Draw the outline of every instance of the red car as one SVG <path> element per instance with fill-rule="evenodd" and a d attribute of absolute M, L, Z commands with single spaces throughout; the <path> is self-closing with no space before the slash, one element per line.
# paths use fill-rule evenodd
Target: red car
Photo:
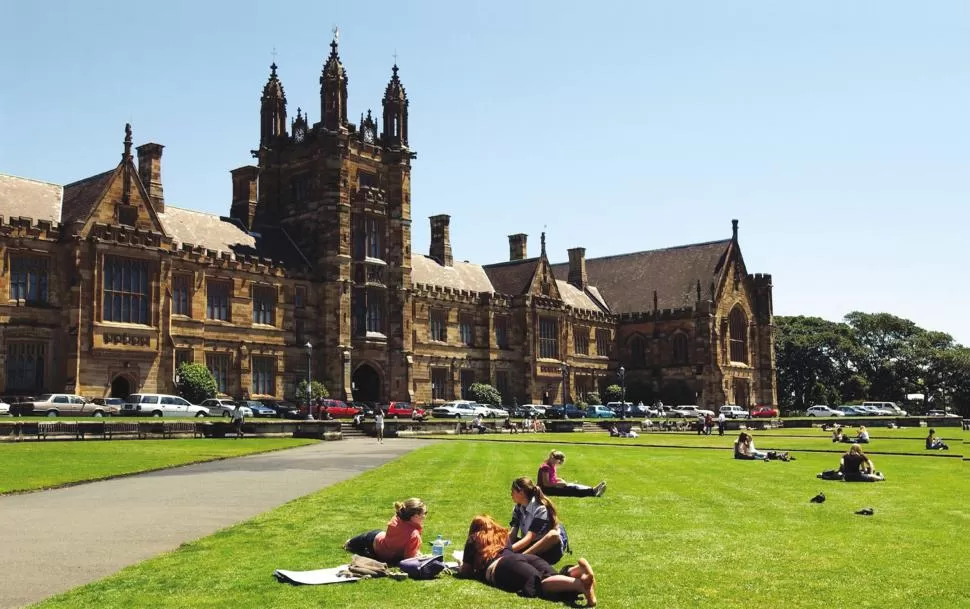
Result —
<path fill-rule="evenodd" d="M 768 418 L 773 418 L 779 416 L 779 411 L 775 408 L 771 406 L 758 406 L 751 411 L 751 417 Z"/>
<path fill-rule="evenodd" d="M 327 418 L 327 415 L 332 418 L 350 418 L 361 412 L 361 409 L 351 406 L 340 400 L 330 399 L 323 399 L 319 405 L 315 404 L 311 405 L 311 411 L 316 419 Z M 301 407 L 301 412 L 305 412 L 307 407 Z"/>
<path fill-rule="evenodd" d="M 409 403 L 405 402 L 390 402 L 388 409 L 387 407 L 386 416 L 394 418 L 418 418 L 423 419 L 426 415 L 424 410 L 416 407 Z"/>

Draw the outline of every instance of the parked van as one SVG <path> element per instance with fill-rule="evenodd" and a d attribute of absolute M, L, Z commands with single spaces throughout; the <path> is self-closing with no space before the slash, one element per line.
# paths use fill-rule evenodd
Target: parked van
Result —
<path fill-rule="evenodd" d="M 900 408 L 895 402 L 888 402 L 866 401 L 861 405 L 867 407 L 874 407 L 888 412 L 895 416 L 908 416 L 908 413 Z"/>
<path fill-rule="evenodd" d="M 749 417 L 749 413 L 743 408 L 737 405 L 725 405 L 720 407 L 719 412 L 728 418 L 739 419 Z"/>

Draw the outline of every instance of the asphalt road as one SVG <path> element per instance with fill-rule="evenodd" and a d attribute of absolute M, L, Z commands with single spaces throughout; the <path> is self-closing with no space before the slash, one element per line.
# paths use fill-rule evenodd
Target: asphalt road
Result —
<path fill-rule="evenodd" d="M 380 465 L 428 443 L 422 440 L 394 439 L 379 445 L 371 438 L 323 442 L 310 446 L 193 465 L 48 491 L 0 497 L 0 609 L 20 607 L 110 575 L 127 566 L 177 548 L 182 543 L 195 540 Z"/>

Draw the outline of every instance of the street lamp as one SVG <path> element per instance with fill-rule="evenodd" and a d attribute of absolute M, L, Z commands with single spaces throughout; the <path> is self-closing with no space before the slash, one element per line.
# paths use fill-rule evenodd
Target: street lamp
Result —
<path fill-rule="evenodd" d="M 620 418 L 623 419 L 625 418 L 625 370 L 624 366 L 620 365 L 617 371 L 617 374 L 621 384 L 621 401 L 620 412 L 621 410 Z"/>
<path fill-rule="evenodd" d="M 312 370 L 312 351 L 313 347 L 309 340 L 304 346 L 307 356 L 307 378 L 306 397 L 308 408 L 308 418 L 313 420 L 311 396 Z"/>
<path fill-rule="evenodd" d="M 569 368 L 566 363 L 562 363 L 561 367 L 562 377 L 562 390 L 563 404 L 569 403 L 567 388 L 568 390 L 568 378 Z"/>

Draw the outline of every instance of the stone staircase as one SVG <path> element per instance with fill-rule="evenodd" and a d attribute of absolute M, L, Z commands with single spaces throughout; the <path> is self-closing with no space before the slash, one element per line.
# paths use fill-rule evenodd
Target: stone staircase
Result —
<path fill-rule="evenodd" d="M 596 422 L 588 420 L 583 420 L 583 426 L 582 431 L 585 433 L 608 433 L 608 428 L 603 428 Z"/>
<path fill-rule="evenodd" d="M 359 429 L 355 428 L 351 422 L 341 422 L 341 433 L 342 439 L 368 438 L 369 436 Z"/>

